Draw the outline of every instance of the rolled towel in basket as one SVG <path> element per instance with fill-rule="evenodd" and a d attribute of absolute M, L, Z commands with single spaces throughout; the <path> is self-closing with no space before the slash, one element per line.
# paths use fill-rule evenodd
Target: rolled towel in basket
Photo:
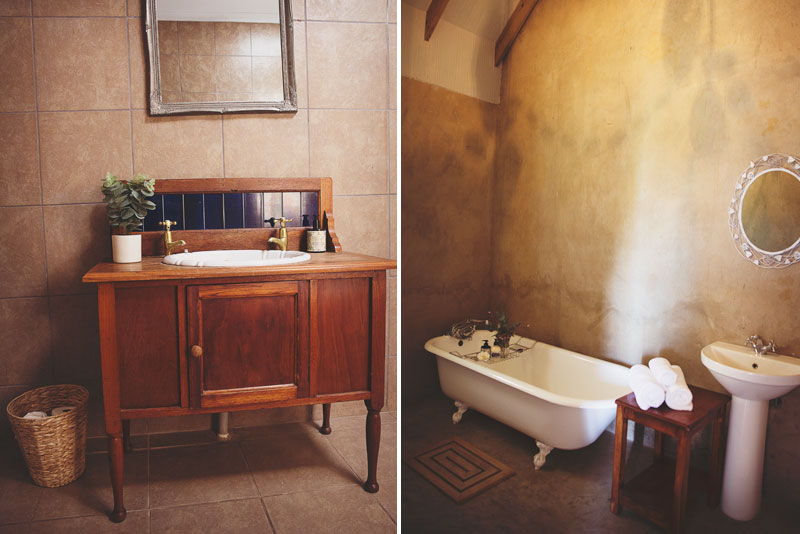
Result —
<path fill-rule="evenodd" d="M 54 416 L 69 412 L 75 409 L 77 407 L 73 406 L 62 406 L 54 408 L 53 408 L 50 415 Z"/>
<path fill-rule="evenodd" d="M 656 379 L 650 369 L 646 366 L 638 364 L 631 367 L 629 374 L 629 384 L 635 396 L 637 403 L 641 409 L 646 410 L 652 407 L 658 407 L 665 401 L 665 389 Z"/>
<path fill-rule="evenodd" d="M 690 411 L 693 409 L 693 395 L 687 384 L 683 373 L 680 367 L 676 365 L 671 366 L 677 376 L 676 383 L 666 389 L 666 403 L 669 408 L 673 410 Z"/>
<path fill-rule="evenodd" d="M 648 363 L 648 366 L 659 383 L 665 387 L 673 385 L 677 379 L 677 375 L 673 369 L 669 361 L 665 358 L 661 357 L 651 359 Z"/>
<path fill-rule="evenodd" d="M 31 411 L 26 413 L 23 417 L 23 419 L 44 419 L 48 417 L 46 413 L 42 411 Z"/>

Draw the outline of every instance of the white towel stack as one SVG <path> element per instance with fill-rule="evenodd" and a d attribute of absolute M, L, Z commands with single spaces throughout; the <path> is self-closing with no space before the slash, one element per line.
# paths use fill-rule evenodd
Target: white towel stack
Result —
<path fill-rule="evenodd" d="M 674 410 L 689 411 L 693 410 L 693 398 L 691 390 L 687 386 L 684 375 L 680 367 L 672 364 L 672 368 L 676 374 L 677 378 L 674 384 L 666 388 L 666 395 L 665 400 L 668 407 Z"/>
<path fill-rule="evenodd" d="M 651 360 L 647 366 L 639 364 L 630 367 L 629 384 L 635 396 L 636 401 L 640 408 L 644 410 L 651 408 L 656 408 L 666 401 L 667 406 L 674 410 L 689 411 L 693 410 L 692 394 L 686 383 L 683 373 L 679 366 L 670 364 L 667 359 L 659 357 Z"/>
<path fill-rule="evenodd" d="M 664 388 L 657 380 L 649 368 L 644 365 L 639 364 L 631 367 L 629 377 L 629 384 L 635 395 L 636 402 L 642 410 L 646 410 L 652 407 L 658 407 L 664 402 L 666 393 Z"/>

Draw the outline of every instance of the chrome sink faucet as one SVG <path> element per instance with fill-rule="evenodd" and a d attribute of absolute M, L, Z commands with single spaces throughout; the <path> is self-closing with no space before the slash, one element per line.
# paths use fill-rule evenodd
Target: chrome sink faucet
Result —
<path fill-rule="evenodd" d="M 765 345 L 761 337 L 756 335 L 751 335 L 753 336 L 748 337 L 745 343 L 745 345 L 754 349 L 755 355 L 759 355 L 763 356 L 767 352 L 775 352 L 776 348 L 773 339 L 767 344 Z"/>
<path fill-rule="evenodd" d="M 268 243 L 276 243 L 282 251 L 286 251 L 288 243 L 288 238 L 287 231 L 285 226 L 286 222 L 292 222 L 294 219 L 288 219 L 283 217 L 277 218 L 273 217 L 264 221 L 264 222 L 268 222 L 273 226 L 275 222 L 280 222 L 279 238 L 271 237 L 268 239 Z"/>

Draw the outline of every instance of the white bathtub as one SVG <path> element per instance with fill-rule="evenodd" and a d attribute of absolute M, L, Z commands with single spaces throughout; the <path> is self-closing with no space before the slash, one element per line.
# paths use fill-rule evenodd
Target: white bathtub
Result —
<path fill-rule="evenodd" d="M 544 464 L 546 455 L 554 448 L 575 449 L 592 444 L 616 417 L 615 399 L 631 391 L 627 384 L 627 367 L 524 338 L 514 336 L 511 341 L 532 347 L 517 357 L 491 364 L 467 359 L 451 354 L 452 350 L 464 355 L 477 352 L 485 339 L 493 344 L 493 333 L 480 329 L 460 347 L 457 339 L 447 335 L 430 339 L 425 345 L 426 350 L 436 355 L 441 388 L 446 395 L 455 400 L 458 410 L 452 417 L 456 424 L 468 407 L 473 408 L 534 438 L 540 450 L 534 461 L 537 469 Z"/>

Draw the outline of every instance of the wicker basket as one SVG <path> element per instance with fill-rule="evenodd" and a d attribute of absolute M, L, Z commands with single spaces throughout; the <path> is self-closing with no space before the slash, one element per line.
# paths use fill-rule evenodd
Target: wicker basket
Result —
<path fill-rule="evenodd" d="M 46 487 L 58 487 L 71 483 L 83 473 L 85 465 L 86 431 L 89 393 L 84 387 L 76 385 L 54 385 L 31 390 L 13 399 L 8 405 L 6 411 L 30 474 L 35 484 Z M 49 413 L 52 409 L 61 406 L 76 406 L 71 411 L 41 419 L 23 419 L 24 415 L 31 411 L 44 411 Z"/>

